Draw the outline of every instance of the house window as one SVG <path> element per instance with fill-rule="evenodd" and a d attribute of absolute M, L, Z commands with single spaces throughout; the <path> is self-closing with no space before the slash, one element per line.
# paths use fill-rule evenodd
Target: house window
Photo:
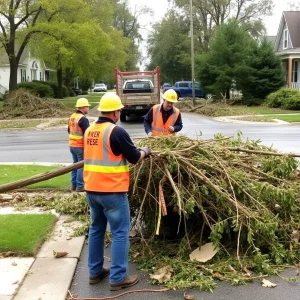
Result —
<path fill-rule="evenodd" d="M 38 65 L 35 61 L 32 63 L 31 76 L 31 80 L 37 80 L 37 73 Z"/>
<path fill-rule="evenodd" d="M 285 29 L 284 32 L 283 48 L 283 49 L 287 49 L 288 47 L 288 29 Z"/>
<path fill-rule="evenodd" d="M 298 82 L 298 61 L 295 60 L 293 66 L 293 82 L 296 83 Z"/>
<path fill-rule="evenodd" d="M 21 75 L 21 82 L 25 82 L 26 80 L 26 70 L 20 69 Z"/>

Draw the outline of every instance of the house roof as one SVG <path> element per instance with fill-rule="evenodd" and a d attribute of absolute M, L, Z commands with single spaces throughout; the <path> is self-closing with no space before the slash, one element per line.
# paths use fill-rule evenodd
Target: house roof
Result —
<path fill-rule="evenodd" d="M 294 48 L 300 47 L 300 33 L 299 35 L 300 29 L 300 11 L 283 11 L 282 15 L 278 30 L 275 43 L 275 50 L 278 51 L 278 47 L 280 42 L 281 35 L 284 28 L 284 25 L 286 22 L 292 46 Z"/>
<path fill-rule="evenodd" d="M 300 47 L 300 11 L 285 11 L 284 13 L 283 11 L 288 28 L 290 37 L 292 42 L 293 48 L 295 48 Z"/>
<path fill-rule="evenodd" d="M 278 55 L 282 56 L 288 54 L 300 54 L 300 47 L 297 48 L 287 49 L 286 49 L 282 51 L 278 52 Z"/>
<path fill-rule="evenodd" d="M 9 61 L 8 56 L 6 52 L 5 52 L 0 55 L 0 65 L 9 65 Z M 26 49 L 25 49 L 22 54 L 20 58 L 19 65 L 25 64 L 24 63 L 24 62 L 28 54 L 28 50 Z"/>

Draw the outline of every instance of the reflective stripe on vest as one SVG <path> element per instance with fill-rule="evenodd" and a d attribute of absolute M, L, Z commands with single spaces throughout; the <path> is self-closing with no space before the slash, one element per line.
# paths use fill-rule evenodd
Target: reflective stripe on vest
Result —
<path fill-rule="evenodd" d="M 76 113 L 73 113 L 69 120 L 69 146 L 72 147 L 82 147 L 84 146 L 83 135 L 84 135 L 82 130 L 79 126 L 78 124 L 81 118 L 85 116 L 84 115 Z"/>
<path fill-rule="evenodd" d="M 112 151 L 110 145 L 110 136 L 112 131 L 116 125 L 108 122 L 100 124 L 95 124 L 88 128 L 85 134 L 84 141 L 84 176 L 85 190 L 99 192 L 127 192 L 129 188 L 129 166 L 127 161 L 123 155 L 115 156 Z"/>
<path fill-rule="evenodd" d="M 163 123 L 163 119 L 161 111 L 161 106 L 163 105 L 158 104 L 153 107 L 153 120 L 151 124 L 151 130 L 152 134 L 156 136 L 159 135 L 175 135 L 175 133 L 171 133 L 167 130 L 169 126 L 174 126 L 177 120 L 179 115 L 179 111 L 178 109 L 174 107 L 172 108 L 173 110 L 172 114 L 167 120 L 165 124 Z"/>

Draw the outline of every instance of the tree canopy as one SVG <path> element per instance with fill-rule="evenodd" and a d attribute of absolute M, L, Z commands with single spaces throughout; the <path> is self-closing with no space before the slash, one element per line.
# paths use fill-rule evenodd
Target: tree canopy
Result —
<path fill-rule="evenodd" d="M 136 41 L 140 38 L 138 18 L 143 14 L 152 12 L 143 7 L 131 13 L 129 9 L 127 0 L 78 0 L 66 1 L 54 0 L 50 1 L 46 0 L 0 0 L 0 13 L 2 17 L 0 21 L 1 36 L 0 41 L 9 60 L 10 68 L 10 80 L 9 89 L 14 90 L 17 85 L 17 71 L 20 58 L 26 48 L 30 47 L 38 57 L 43 59 L 54 68 L 58 70 L 58 84 L 60 85 L 63 77 L 67 85 L 74 76 L 93 78 L 112 78 L 114 67 L 125 68 L 136 68 L 139 57 L 138 47 Z"/>
<path fill-rule="evenodd" d="M 241 90 L 244 98 L 251 99 L 257 98 L 263 99 L 270 93 L 280 88 L 283 84 L 283 75 L 280 60 L 276 55 L 271 45 L 267 40 L 263 40 L 260 44 L 255 41 L 243 24 L 239 24 L 236 20 L 232 20 L 226 24 L 221 25 L 216 31 L 215 38 L 209 43 L 210 51 L 196 56 L 196 72 L 202 86 L 206 91 L 218 96 L 228 94 L 229 89 L 234 89 Z"/>

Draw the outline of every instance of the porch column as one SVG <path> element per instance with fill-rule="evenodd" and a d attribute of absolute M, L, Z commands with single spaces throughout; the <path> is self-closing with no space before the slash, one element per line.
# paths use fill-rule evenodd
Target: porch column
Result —
<path fill-rule="evenodd" d="M 288 88 L 292 88 L 292 58 L 289 58 L 288 61 Z"/>

